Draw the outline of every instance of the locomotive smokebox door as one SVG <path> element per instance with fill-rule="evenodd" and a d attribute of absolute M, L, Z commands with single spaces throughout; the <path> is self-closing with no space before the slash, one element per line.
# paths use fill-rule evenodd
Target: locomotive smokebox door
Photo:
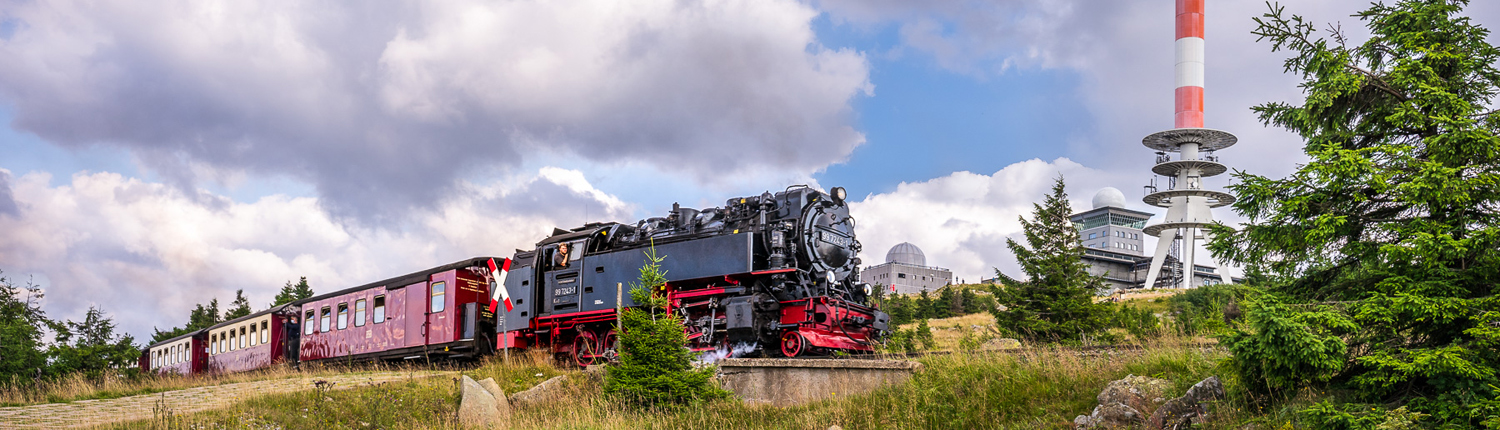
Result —
<path fill-rule="evenodd" d="M 753 306 L 750 301 L 750 297 L 735 297 L 725 302 L 727 321 L 727 329 L 749 329 L 754 328 L 753 315 Z"/>

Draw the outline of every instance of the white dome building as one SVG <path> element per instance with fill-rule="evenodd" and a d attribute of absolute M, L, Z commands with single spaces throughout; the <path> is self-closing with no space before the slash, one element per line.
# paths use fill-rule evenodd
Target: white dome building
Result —
<path fill-rule="evenodd" d="M 886 293 L 912 294 L 939 289 L 952 283 L 952 272 L 945 268 L 928 266 L 925 254 L 920 248 L 909 242 L 902 242 L 889 249 L 884 264 L 863 268 L 860 274 L 861 281 L 884 289 Z"/>
<path fill-rule="evenodd" d="M 903 242 L 893 247 L 887 254 L 885 263 L 900 263 L 917 266 L 926 266 L 926 261 L 925 254 L 916 246 L 908 242 Z"/>

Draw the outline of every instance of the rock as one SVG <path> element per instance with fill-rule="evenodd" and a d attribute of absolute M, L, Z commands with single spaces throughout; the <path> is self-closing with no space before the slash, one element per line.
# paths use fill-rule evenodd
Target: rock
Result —
<path fill-rule="evenodd" d="M 1182 397 L 1168 401 L 1154 412 L 1146 422 L 1145 429 L 1157 430 L 1162 429 L 1188 429 L 1195 422 L 1204 422 L 1207 417 L 1207 402 L 1224 398 L 1226 394 L 1220 379 L 1212 376 L 1192 386 Z"/>
<path fill-rule="evenodd" d="M 516 394 L 509 399 L 512 404 L 518 407 L 527 407 L 550 399 L 562 386 L 562 382 L 566 380 L 566 376 L 556 376 L 541 383 L 536 386 Z"/>
<path fill-rule="evenodd" d="M 484 380 L 479 381 L 479 385 L 492 395 L 496 400 L 496 407 L 499 415 L 502 419 L 506 419 L 511 415 L 510 406 L 506 396 L 504 392 L 492 378 L 487 378 Z"/>
<path fill-rule="evenodd" d="M 465 374 L 461 380 L 461 399 L 458 411 L 458 417 L 461 424 L 467 427 L 488 427 L 501 422 L 501 417 L 497 407 L 496 398 L 480 384 Z"/>
<path fill-rule="evenodd" d="M 1108 405 L 1114 403 L 1121 403 L 1145 414 L 1149 414 L 1165 401 L 1164 397 L 1173 384 L 1169 381 L 1162 379 L 1140 376 L 1131 374 L 1122 379 L 1111 382 L 1097 395 L 1098 405 Z"/>
<path fill-rule="evenodd" d="M 1140 425 L 1148 415 L 1142 411 L 1152 410 L 1163 401 L 1162 397 L 1171 385 L 1170 381 L 1154 378 L 1129 375 L 1127 377 L 1111 382 L 1097 396 L 1098 404 L 1090 415 L 1079 415 L 1074 419 L 1075 428 L 1080 429 L 1109 428 L 1126 428 Z"/>
<path fill-rule="evenodd" d="M 843 430 L 843 428 L 837 424 L 830 426 L 828 430 Z"/>

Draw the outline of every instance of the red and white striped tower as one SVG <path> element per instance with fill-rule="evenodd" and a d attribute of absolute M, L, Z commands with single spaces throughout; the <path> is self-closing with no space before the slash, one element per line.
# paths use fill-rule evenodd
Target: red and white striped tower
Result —
<path fill-rule="evenodd" d="M 1213 151 L 1234 145 L 1238 140 L 1231 133 L 1204 128 L 1204 15 L 1205 0 L 1176 0 L 1175 87 L 1174 129 L 1155 133 L 1145 138 L 1142 144 L 1157 151 L 1157 163 L 1152 169 L 1153 173 L 1168 177 L 1168 190 L 1158 191 L 1154 183 L 1148 187 L 1144 203 L 1169 209 L 1162 223 L 1148 226 L 1142 231 L 1158 237 L 1158 245 L 1149 268 L 1145 287 L 1154 289 L 1173 242 L 1181 240 L 1181 268 L 1168 284 L 1190 287 L 1198 285 L 1194 281 L 1194 249 L 1204 226 L 1214 222 L 1210 209 L 1231 204 L 1235 199 L 1231 194 L 1203 188 L 1203 178 L 1225 173 L 1228 169 L 1212 155 Z M 1219 264 L 1221 281 L 1230 281 L 1225 265 Z M 1181 154 L 1175 161 L 1168 155 L 1171 151 Z"/>
<path fill-rule="evenodd" d="M 1175 89 L 1175 128 L 1203 128 L 1204 96 L 1204 0 L 1176 0 Z"/>

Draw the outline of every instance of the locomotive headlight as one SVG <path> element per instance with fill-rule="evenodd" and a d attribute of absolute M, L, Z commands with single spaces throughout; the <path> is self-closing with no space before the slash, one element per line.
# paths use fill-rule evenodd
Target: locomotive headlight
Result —
<path fill-rule="evenodd" d="M 826 272 L 825 271 L 826 277 L 826 279 L 829 284 L 832 284 L 836 282 L 835 278 L 835 274 L 834 271 L 830 270 Z"/>
<path fill-rule="evenodd" d="M 873 293 L 871 285 L 867 283 L 863 284 L 862 283 L 863 290 L 866 296 L 870 296 Z"/>
<path fill-rule="evenodd" d="M 846 190 L 842 187 L 834 187 L 831 191 L 831 195 L 836 202 L 841 204 L 844 203 L 847 194 Z"/>

